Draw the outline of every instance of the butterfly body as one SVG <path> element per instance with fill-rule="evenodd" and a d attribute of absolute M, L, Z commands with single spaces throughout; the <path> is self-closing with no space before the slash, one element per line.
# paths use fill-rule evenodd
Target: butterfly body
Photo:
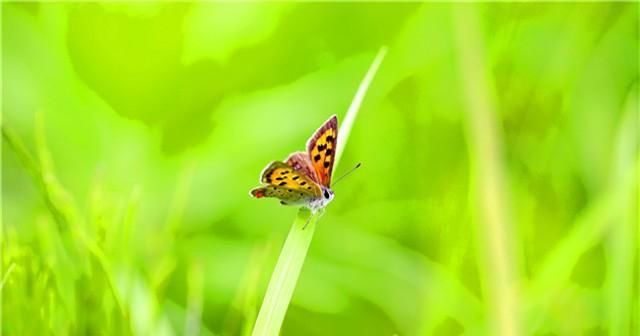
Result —
<path fill-rule="evenodd" d="M 332 201 L 334 197 L 334 193 L 333 192 L 330 188 L 322 187 L 322 197 L 316 198 L 310 201 L 307 206 L 311 211 L 315 213 L 316 211 L 324 208 Z"/>
<path fill-rule="evenodd" d="M 251 195 L 256 198 L 271 197 L 278 198 L 283 205 L 305 206 L 314 213 L 324 208 L 333 200 L 334 194 L 330 187 L 331 177 L 335 155 L 337 136 L 337 117 L 334 115 L 321 126 L 307 142 L 307 152 L 293 152 L 284 162 L 274 161 L 268 164 L 262 171 L 260 181 L 263 185 L 252 190 Z"/>

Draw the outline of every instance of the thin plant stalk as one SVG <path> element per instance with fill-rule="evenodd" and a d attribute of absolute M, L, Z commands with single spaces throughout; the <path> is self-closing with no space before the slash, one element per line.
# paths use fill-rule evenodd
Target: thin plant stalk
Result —
<path fill-rule="evenodd" d="M 310 211 L 302 207 L 298 212 L 277 262 L 255 324 L 252 335 L 257 336 L 270 335 L 279 335 L 282 324 L 311 242 L 320 213 L 309 219 Z M 383 46 L 378 53 L 361 83 L 342 123 L 339 132 L 335 166 L 338 164 L 366 92 L 378 69 L 386 53 L 387 49 Z"/>
<path fill-rule="evenodd" d="M 11 273 L 15 267 L 15 263 L 11 263 L 7 270 L 6 271 L 2 276 L 2 280 L 0 282 L 0 292 L 2 292 L 4 285 L 7 281 Z"/>
<path fill-rule="evenodd" d="M 504 172 L 499 124 L 493 100 L 492 82 L 487 69 L 488 65 L 485 58 L 479 19 L 475 5 L 467 3 L 458 5 L 455 9 L 455 21 L 461 78 L 467 105 L 467 133 L 470 155 L 474 164 L 472 169 L 473 179 L 476 184 L 476 196 L 479 218 L 476 239 L 484 257 L 482 268 L 484 286 L 489 299 L 492 330 L 491 334 L 505 336 L 520 335 L 520 318 L 517 286 L 517 256 L 513 247 L 515 235 L 511 232 L 513 228 L 508 211 L 507 184 Z"/>
<path fill-rule="evenodd" d="M 6 247 L 5 248 L 4 225 L 3 221 L 4 215 L 4 211 L 3 207 L 4 201 L 3 196 L 4 192 L 0 192 L 0 277 L 2 280 L 2 285 L 0 288 L 0 330 L 4 330 L 3 322 L 3 305 L 4 301 L 3 290 L 4 284 L 7 278 L 6 275 L 11 273 L 9 271 L 13 269 L 13 264 L 5 274 L 4 265 L 4 254 Z M 2 176 L 4 176 L 2 169 L 3 164 L 1 164 L 3 156 L 2 147 L 4 146 L 0 146 L 0 189 L 3 189 Z M 0 104 L 0 128 L 5 129 L 2 127 L 4 124 L 4 111 L 2 106 L 4 106 L 4 100 Z M 2 64 L 5 62 L 0 62 L 0 79 L 4 79 L 4 76 Z M 2 36 L 4 36 L 2 29 L 3 24 L 0 24 L 0 45 L 2 42 Z M 0 3 L 0 17 L 4 18 L 3 11 L 3 3 Z M 0 93 L 4 93 L 3 80 L 0 80 Z"/>
<path fill-rule="evenodd" d="M 633 272 L 637 247 L 635 238 L 637 227 L 637 213 L 633 206 L 633 193 L 628 193 L 621 201 L 621 209 L 616 219 L 616 224 L 609 233 L 608 240 L 611 256 L 607 273 L 610 279 L 605 285 L 607 293 L 609 318 L 609 333 L 613 336 L 632 334 L 632 309 L 634 296 L 633 291 Z M 617 139 L 616 169 L 611 182 L 615 186 L 625 183 L 626 169 L 633 166 L 634 161 L 637 157 L 637 135 L 635 122 L 638 109 L 636 104 L 638 100 L 636 94 L 637 90 L 631 90 L 628 95 Z"/>
<path fill-rule="evenodd" d="M 202 318 L 203 296 L 204 279 L 202 266 L 199 261 L 193 261 L 188 272 L 187 280 L 188 288 L 188 296 L 186 313 L 184 335 L 190 336 L 193 335 L 200 335 L 202 330 L 201 325 Z"/>

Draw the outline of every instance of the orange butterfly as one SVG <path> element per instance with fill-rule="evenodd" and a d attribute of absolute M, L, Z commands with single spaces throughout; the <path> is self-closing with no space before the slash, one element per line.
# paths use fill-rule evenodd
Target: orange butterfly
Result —
<path fill-rule="evenodd" d="M 288 157 L 285 162 L 276 161 L 270 162 L 262 172 L 260 182 L 264 185 L 253 189 L 250 193 L 254 198 L 272 197 L 279 198 L 282 205 L 301 205 L 310 209 L 313 213 L 325 207 L 333 199 L 334 194 L 330 187 L 332 172 L 335 160 L 338 126 L 337 116 L 333 115 L 321 126 L 307 142 L 307 152 L 295 152 Z"/>

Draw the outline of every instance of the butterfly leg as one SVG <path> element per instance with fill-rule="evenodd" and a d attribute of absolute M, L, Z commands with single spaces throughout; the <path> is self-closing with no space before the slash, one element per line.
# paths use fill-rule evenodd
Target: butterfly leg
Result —
<path fill-rule="evenodd" d="M 316 216 L 321 217 L 324 213 L 324 208 L 323 210 L 322 208 L 315 211 L 312 210 L 311 213 L 308 218 L 305 224 L 302 229 L 304 230 L 307 226 L 312 218 L 312 217 Z"/>
<path fill-rule="evenodd" d="M 302 228 L 303 231 L 307 226 L 312 218 L 312 217 L 316 214 L 312 212 L 309 216 L 305 224 Z"/>

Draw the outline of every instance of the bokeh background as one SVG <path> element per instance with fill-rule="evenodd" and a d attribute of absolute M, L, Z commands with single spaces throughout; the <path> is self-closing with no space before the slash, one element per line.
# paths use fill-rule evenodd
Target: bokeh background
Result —
<path fill-rule="evenodd" d="M 360 161 L 364 167 L 336 187 L 336 197 L 318 226 L 281 333 L 287 335 L 492 335 L 496 324 L 509 323 L 522 335 L 630 335 L 639 333 L 638 198 L 638 3 L 501 3 L 497 4 L 371 3 L 6 3 L 2 3 L 2 334 L 9 335 L 81 334 L 86 335 L 248 335 L 296 209 L 247 196 L 265 164 L 302 148 L 313 131 L 334 112 L 342 120 L 359 83 L 380 47 L 386 45 L 389 51 L 370 88 L 353 127 L 337 175 Z M 501 296 L 510 298 L 512 310 L 506 317 L 495 312 Z M 494 265 L 502 265 L 514 288 L 503 289 Z M 507 251 L 496 257 L 490 253 L 497 245 Z"/>

